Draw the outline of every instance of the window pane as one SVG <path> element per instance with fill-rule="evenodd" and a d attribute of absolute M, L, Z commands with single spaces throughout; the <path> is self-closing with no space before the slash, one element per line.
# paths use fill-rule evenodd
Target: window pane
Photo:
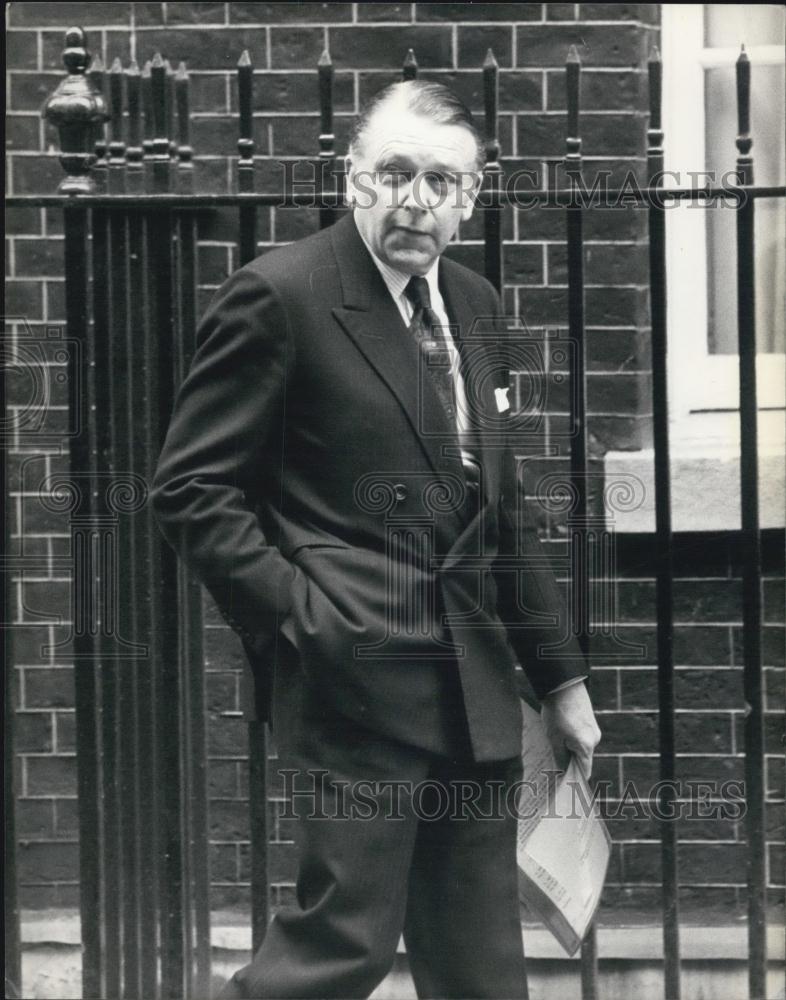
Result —
<path fill-rule="evenodd" d="M 757 350 L 767 352 L 784 352 L 784 272 L 786 268 L 786 205 L 782 199 L 758 199 L 756 206 L 755 237 Z M 734 211 L 719 205 L 707 210 L 707 243 L 709 278 L 708 299 L 708 340 L 710 354 L 737 354 L 736 303 L 736 232 Z M 751 70 L 751 133 L 753 138 L 754 178 L 756 183 L 767 185 L 786 183 L 784 159 L 784 120 L 786 116 L 783 66 L 757 65 L 754 60 Z M 706 169 L 717 171 L 719 176 L 735 168 L 737 153 L 735 143 L 737 124 L 735 70 L 734 65 L 708 69 L 705 76 Z"/>
<path fill-rule="evenodd" d="M 749 48 L 755 45 L 770 45 L 783 44 L 786 24 L 786 12 L 781 5 L 757 4 L 705 4 L 705 47 L 738 47 L 743 43 Z"/>

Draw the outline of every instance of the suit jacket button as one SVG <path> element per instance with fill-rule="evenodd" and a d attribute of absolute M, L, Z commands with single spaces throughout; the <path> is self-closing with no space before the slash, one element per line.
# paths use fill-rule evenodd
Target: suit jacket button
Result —
<path fill-rule="evenodd" d="M 393 488 L 394 496 L 397 502 L 402 502 L 407 499 L 408 493 L 407 489 L 405 485 L 401 483 L 396 483 Z"/>

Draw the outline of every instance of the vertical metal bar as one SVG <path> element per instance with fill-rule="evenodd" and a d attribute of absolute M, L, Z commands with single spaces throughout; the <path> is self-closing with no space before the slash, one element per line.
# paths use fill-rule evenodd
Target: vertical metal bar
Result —
<path fill-rule="evenodd" d="M 666 218 L 662 200 L 653 196 L 648 209 L 649 233 L 650 311 L 652 334 L 652 412 L 655 459 L 655 529 L 657 560 L 656 574 L 658 671 L 658 720 L 660 759 L 660 816 L 670 816 L 674 798 L 675 760 L 674 636 L 673 549 L 671 518 L 671 471 L 669 452 L 668 343 L 666 325 Z M 678 1000 L 680 995 L 679 878 L 677 850 L 677 824 L 664 818 L 660 823 L 663 915 L 664 996 Z M 647 166 L 651 187 L 659 189 L 663 184 L 663 135 L 661 119 L 661 92 L 662 68 L 659 52 L 655 49 L 648 63 L 650 111 L 650 122 L 647 134 Z"/>
<path fill-rule="evenodd" d="M 254 188 L 254 161 L 255 143 L 253 137 L 253 68 L 248 51 L 244 49 L 237 65 L 238 104 L 239 108 L 238 167 L 238 187 L 240 192 L 251 192 Z M 257 210 L 254 205 L 240 205 L 238 219 L 239 227 L 239 262 L 241 266 L 253 259 L 256 255 Z"/>
<path fill-rule="evenodd" d="M 266 722 L 254 721 L 248 724 L 249 764 L 249 804 L 250 814 L 251 860 L 252 947 L 255 952 L 261 945 L 267 929 L 269 914 L 269 886 L 267 870 L 268 852 L 267 807 L 267 761 L 268 743 Z"/>
<path fill-rule="evenodd" d="M 185 63 L 181 61 L 174 79 L 176 114 L 177 120 L 177 145 L 178 167 L 177 172 L 178 190 L 184 192 L 193 190 L 193 164 L 192 160 L 193 152 L 190 142 L 189 83 L 189 79 Z"/>
<path fill-rule="evenodd" d="M 119 802 L 119 869 L 121 877 L 122 965 L 122 996 L 131 1000 L 140 994 L 139 943 L 140 930 L 139 917 L 139 799 L 137 781 L 138 746 L 136 721 L 137 707 L 136 663 L 130 659 L 120 659 L 117 664 L 117 770 L 116 783 Z M 111 349 L 112 372 L 124 371 L 125 378 L 111 378 L 110 385 L 111 474 L 119 482 L 131 483 L 130 427 L 133 405 L 129 375 L 129 313 L 130 309 L 128 221 L 125 212 L 109 210 L 111 317 Z M 127 637 L 135 637 L 137 623 L 135 593 L 132 587 L 118 596 L 117 635 L 109 637 L 114 655 L 121 656 Z M 116 519 L 117 553 L 116 585 L 119 589 L 122 580 L 132 579 L 136 568 L 131 533 L 130 517 L 119 515 Z"/>
<path fill-rule="evenodd" d="M 483 82 L 485 113 L 485 139 L 487 190 L 489 201 L 484 213 L 485 275 L 501 295 L 503 283 L 502 237 L 502 211 L 500 196 L 502 173 L 499 161 L 500 149 L 498 138 L 498 94 L 499 66 L 490 47 L 483 65 Z"/>
<path fill-rule="evenodd" d="M 105 766 L 107 861 L 114 873 L 106 878 L 108 893 L 116 892 L 117 901 L 107 908 L 107 918 L 117 909 L 117 946 L 119 950 L 117 969 L 107 959 L 107 989 L 129 999 L 138 995 L 140 986 L 139 938 L 146 931 L 139 924 L 139 800 L 137 782 L 137 696 L 135 663 L 119 659 L 126 636 L 133 635 L 136 622 L 133 588 L 121 601 L 114 588 L 133 571 L 133 555 L 128 518 L 115 516 L 117 566 L 113 567 L 114 580 L 108 581 L 105 590 L 111 602 L 117 601 L 118 611 L 115 635 L 110 627 L 105 637 L 102 685 L 104 709 L 103 741 Z M 105 445 L 104 471 L 107 477 L 126 479 L 130 466 L 128 419 L 130 411 L 128 378 L 116 379 L 113 373 L 128 370 L 129 288 L 128 284 L 129 248 L 126 213 L 110 210 L 95 215 L 106 227 L 106 248 L 97 244 L 99 258 L 94 265 L 94 291 L 107 315 L 96 309 L 98 343 L 106 339 L 106 348 L 101 350 L 106 367 L 97 366 L 96 377 L 101 379 L 100 424 Z M 126 77 L 117 58 L 109 73 L 110 116 L 109 193 L 124 193 L 126 188 L 126 147 L 123 135 L 123 85 Z M 106 284 L 106 291 L 99 291 L 97 284 Z"/>
<path fill-rule="evenodd" d="M 138 64 L 133 59 L 126 71 L 126 100 L 128 115 L 128 141 L 126 149 L 127 177 L 127 189 L 133 193 L 140 193 L 143 188 L 143 157 L 142 136 L 142 83 Z"/>
<path fill-rule="evenodd" d="M 662 817 L 673 815 L 675 768 L 675 707 L 673 641 L 673 554 L 668 396 L 667 317 L 665 210 L 661 199 L 652 197 L 648 209 L 652 387 L 656 540 L 656 581 L 660 776 L 662 782 L 658 806 Z M 678 1000 L 681 994 L 680 971 L 679 904 L 677 823 L 663 818 L 660 825 L 663 896 L 664 996 L 670 1000 Z M 650 116 L 647 155 L 650 186 L 660 190 L 663 182 L 664 156 L 661 111 L 662 64 L 656 48 L 648 62 Z"/>
<path fill-rule="evenodd" d="M 184 797 L 183 816 L 184 832 L 183 877 L 185 889 L 184 928 L 186 943 L 185 996 L 198 998 L 210 992 L 210 941 L 208 819 L 203 650 L 202 645 L 202 595 L 200 583 L 192 578 L 185 565 L 177 561 L 180 652 L 180 681 L 182 696 L 182 760 Z M 188 369 L 195 346 L 197 281 L 196 220 L 192 212 L 186 211 L 175 214 L 176 234 L 175 276 L 177 327 L 173 374 L 176 386 L 180 384 Z M 174 104 L 177 122 L 178 189 L 186 192 L 193 188 L 192 150 L 190 144 L 189 80 L 185 64 L 181 61 L 174 79 Z"/>
<path fill-rule="evenodd" d="M 102 938 L 102 820 L 96 670 L 98 655 L 97 630 L 89 627 L 73 630 L 77 776 L 79 812 L 80 907 L 83 996 L 104 996 L 104 952 Z M 77 430 L 70 444 L 70 462 L 72 474 L 93 478 L 95 415 L 93 408 L 92 349 L 92 331 L 88 322 L 88 263 L 87 210 L 69 204 L 64 209 L 65 305 L 67 334 L 76 349 L 69 353 L 69 424 Z M 92 484 L 83 503 L 88 516 L 95 505 Z M 81 582 L 74 576 L 73 587 Z M 78 554 L 73 552 L 76 569 Z M 71 606 L 77 607 L 76 596 Z"/>
<path fill-rule="evenodd" d="M 102 906 L 104 926 L 105 988 L 109 996 L 120 996 L 121 962 L 120 900 L 121 894 L 120 864 L 119 793 L 117 777 L 118 727 L 118 709 L 117 662 L 103 623 L 100 629 L 100 727 L 101 741 L 104 873 Z M 112 299 L 110 258 L 112 250 L 108 209 L 96 209 L 93 213 L 93 286 L 94 333 L 92 365 L 96 427 L 96 491 L 100 500 L 94 514 L 105 524 L 106 511 L 104 499 L 112 470 L 112 376 L 114 369 L 112 330 L 115 314 Z M 101 593 L 108 593 L 112 581 L 103 579 Z"/>
<path fill-rule="evenodd" d="M 586 473 L 587 469 L 586 354 L 584 315 L 583 212 L 579 192 L 581 188 L 582 141 L 579 135 L 580 90 L 580 60 L 575 46 L 571 46 L 566 63 L 567 123 L 565 167 L 571 198 L 566 211 L 567 262 L 568 268 L 568 325 L 572 350 L 571 391 L 573 411 L 571 415 L 571 474 L 576 497 L 575 516 L 579 524 L 586 521 L 587 505 Z M 584 653 L 588 654 L 588 603 L 584 599 L 584 594 L 579 594 L 574 602 L 579 617 L 575 623 L 579 628 L 579 637 Z"/>
<path fill-rule="evenodd" d="M 168 83 L 166 67 L 160 53 L 156 53 L 151 64 L 151 106 L 153 131 L 152 154 L 153 187 L 155 192 L 161 193 L 170 190 L 170 167 L 169 140 L 167 136 L 167 99 Z"/>
<path fill-rule="evenodd" d="M 179 664 L 179 615 L 171 613 L 177 602 L 178 569 L 175 553 L 164 544 L 159 532 L 154 528 L 150 539 L 153 576 L 151 590 L 151 636 L 153 651 L 153 718 L 157 756 L 156 810 L 158 825 L 158 898 L 162 999 L 182 997 L 184 988 L 185 948 L 183 866 L 182 709 Z M 159 455 L 169 422 L 173 400 L 174 314 L 173 287 L 173 222 L 171 209 L 163 209 L 150 213 L 146 218 L 147 256 L 150 284 L 151 337 L 149 342 L 151 390 L 152 454 Z M 170 190 L 170 153 L 167 135 L 167 67 L 159 52 L 155 54 L 151 67 L 153 131 L 153 188 L 161 194 Z"/>
<path fill-rule="evenodd" d="M 267 863 L 268 831 L 267 818 L 267 781 L 266 777 L 267 735 L 265 724 L 260 722 L 249 723 L 249 757 L 250 781 L 249 810 L 251 870 L 252 947 L 255 951 L 261 944 L 267 929 L 269 914 Z M 240 192 L 253 190 L 254 169 L 253 164 L 254 144 L 252 127 L 253 89 L 253 70 L 248 51 L 243 51 L 238 64 L 238 91 L 240 119 L 238 182 Z M 256 206 L 242 204 L 239 209 L 239 262 L 242 267 L 256 256 Z"/>
<path fill-rule="evenodd" d="M 591 560 L 587 502 L 587 449 L 586 344 L 584 316 L 583 209 L 579 196 L 572 198 L 566 210 L 568 280 L 568 324 L 572 349 L 571 394 L 575 410 L 572 416 L 571 459 L 571 479 L 576 498 L 573 513 L 575 527 L 571 541 L 576 561 L 573 574 L 575 626 L 578 630 L 578 639 L 589 664 L 589 645 L 590 570 Z M 581 65 L 576 47 L 571 45 L 566 63 L 566 86 L 567 100 L 566 175 L 575 196 L 580 191 L 582 159 L 579 122 L 580 104 Z M 586 1000 L 596 1000 L 598 995 L 597 930 L 593 920 L 581 947 L 581 969 L 582 997 Z"/>
<path fill-rule="evenodd" d="M 320 150 L 319 155 L 319 189 L 322 193 L 335 195 L 336 189 L 334 168 L 335 164 L 335 137 L 333 133 L 333 94 L 334 70 L 329 51 L 325 48 L 318 62 L 318 76 L 321 128 L 319 139 Z M 320 228 L 325 228 L 335 221 L 335 208 L 321 204 L 319 214 Z"/>
<path fill-rule="evenodd" d="M 764 760 L 764 734 L 761 635 L 761 549 L 758 495 L 758 449 L 756 363 L 754 233 L 754 198 L 742 198 L 737 207 L 737 313 L 739 346 L 740 442 L 743 627 L 745 720 L 744 727 L 745 757 L 748 894 L 749 992 L 751 999 L 766 996 L 766 850 Z M 738 105 L 737 168 L 739 183 L 751 185 L 754 179 L 750 122 L 750 64 L 744 45 L 736 65 L 737 101 Z"/>
<path fill-rule="evenodd" d="M 418 75 L 418 65 L 413 48 L 408 48 L 402 67 L 402 80 L 406 81 L 416 79 Z"/>
<path fill-rule="evenodd" d="M 185 812 L 187 830 L 185 879 L 189 895 L 186 908 L 188 943 L 191 951 L 186 968 L 186 996 L 198 998 L 209 995 L 211 946 L 210 937 L 207 777 L 203 648 L 202 641 L 202 590 L 200 582 L 192 577 L 183 563 L 178 561 L 179 589 L 178 606 L 182 609 L 181 636 L 181 677 L 184 716 L 189 720 L 184 729 L 184 785 L 187 805 Z M 196 219 L 192 212 L 184 211 L 177 215 L 178 239 L 176 285 L 178 292 L 178 323 L 176 380 L 179 385 L 189 368 L 195 347 L 197 278 Z"/>
<path fill-rule="evenodd" d="M 139 756 L 137 765 L 140 797 L 140 814 L 146 818 L 140 829 L 140 936 L 141 996 L 153 999 L 159 995 L 159 905 L 161 876 L 158 851 L 159 825 L 157 790 L 159 783 L 159 755 L 156 722 L 155 656 L 157 652 L 154 629 L 157 621 L 154 606 L 155 548 L 158 532 L 149 502 L 134 521 L 135 579 L 139 639 L 147 645 L 147 657 L 137 663 L 137 743 L 146 750 Z M 151 276 L 156 254 L 149 251 L 153 239 L 148 232 L 148 217 L 140 213 L 130 213 L 130 252 L 129 259 L 131 290 L 130 314 L 131 332 L 136 348 L 131 355 L 131 375 L 135 389 L 134 398 L 141 425 L 132 439 L 132 462 L 134 471 L 148 484 L 152 482 L 159 443 L 158 410 L 156 384 L 157 360 L 157 332 L 153 319 Z"/>
<path fill-rule="evenodd" d="M 182 743 L 183 738 L 182 695 L 179 666 L 179 616 L 173 612 L 178 600 L 177 556 L 157 533 L 154 539 L 153 619 L 155 719 L 158 754 L 158 774 L 157 801 L 160 875 L 159 882 L 159 908 L 161 943 L 161 995 L 164 1000 L 181 1000 L 184 990 L 185 954 L 183 859 Z M 154 337 L 157 363 L 154 372 L 157 411 L 155 415 L 157 435 L 154 454 L 159 455 L 170 419 L 173 400 L 174 315 L 173 302 L 173 223 L 171 210 L 159 209 L 148 217 L 148 255 L 152 263 L 151 282 Z M 167 171 L 158 177 L 159 184 L 168 177 L 168 141 L 162 140 L 157 129 L 157 163 Z M 153 80 L 165 81 L 163 66 L 153 62 Z"/>
<path fill-rule="evenodd" d="M 14 668 L 10 626 L 3 627 L 4 670 L 4 875 L 5 889 L 4 910 L 5 930 L 4 971 L 7 997 L 22 997 L 20 930 L 17 877 L 17 838 L 15 818 L 16 804 L 15 756 L 14 731 L 16 701 L 14 693 Z M 4 622 L 11 623 L 14 617 L 10 567 L 5 566 Z M 12 527 L 13 505 L 7 502 L 4 506 L 4 553 L 10 557 Z M 9 466 L 6 462 L 6 449 L 10 443 L 4 435 L 2 471 L 3 496 L 8 497 Z M 7 368 L 3 371 L 3 389 L 9 380 Z"/>
<path fill-rule="evenodd" d="M 123 998 L 134 1000 L 141 994 L 141 937 L 150 930 L 141 923 L 140 914 L 142 893 L 140 844 L 142 817 L 140 806 L 138 717 L 139 713 L 137 659 L 122 660 L 119 681 L 119 775 L 123 895 L 122 900 Z M 117 317 L 113 325 L 115 369 L 124 371 L 125 377 L 116 381 L 114 391 L 113 450 L 119 475 L 130 483 L 134 470 L 133 447 L 137 401 L 135 394 L 137 384 L 133 377 L 133 354 L 138 348 L 132 321 L 132 301 L 134 293 L 131 283 L 132 254 L 131 217 L 116 210 L 111 217 L 112 242 L 115 249 L 112 256 L 113 314 Z M 140 568 L 137 561 L 136 537 L 138 522 L 136 516 L 127 516 L 118 523 L 118 578 L 132 582 L 122 595 L 118 610 L 119 635 L 139 643 L 138 590 L 135 583 Z"/>

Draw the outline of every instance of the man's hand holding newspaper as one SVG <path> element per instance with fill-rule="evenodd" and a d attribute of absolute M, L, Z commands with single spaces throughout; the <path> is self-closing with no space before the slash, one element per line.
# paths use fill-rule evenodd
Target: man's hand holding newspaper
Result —
<path fill-rule="evenodd" d="M 542 719 L 556 758 L 557 766 L 561 769 L 567 768 L 572 753 L 588 781 L 591 775 L 593 753 L 601 738 L 601 733 L 596 721 L 585 683 L 580 680 L 543 697 Z"/>
<path fill-rule="evenodd" d="M 591 772 L 592 752 L 600 737 L 590 708 L 588 716 L 593 721 L 574 744 L 575 727 L 566 734 L 565 721 L 570 702 L 561 698 L 539 712 L 522 700 L 522 755 L 524 778 L 518 804 L 518 833 L 517 854 L 521 898 L 553 934 L 569 955 L 576 952 L 596 911 L 605 878 L 610 852 L 610 839 L 585 777 Z M 583 683 L 556 693 L 560 695 L 575 692 L 571 697 L 588 697 Z M 582 763 L 568 752 L 572 746 L 579 746 Z"/>

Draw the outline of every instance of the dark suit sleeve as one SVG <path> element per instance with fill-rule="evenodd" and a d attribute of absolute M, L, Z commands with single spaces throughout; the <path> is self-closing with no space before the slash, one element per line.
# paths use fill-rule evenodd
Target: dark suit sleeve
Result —
<path fill-rule="evenodd" d="M 288 336 L 285 312 L 273 290 L 253 269 L 245 267 L 231 275 L 214 297 L 199 326 L 196 349 L 189 372 L 180 389 L 152 485 L 152 506 L 162 534 L 195 575 L 206 586 L 226 620 L 255 651 L 261 651 L 274 636 L 279 622 L 291 606 L 291 588 L 299 570 L 270 545 L 247 498 L 247 491 L 263 482 L 270 470 L 272 437 L 281 432 L 285 412 L 288 364 L 292 359 L 292 338 Z"/>
<path fill-rule="evenodd" d="M 494 570 L 498 598 L 497 607 L 501 618 L 508 627 L 509 641 L 536 695 L 540 698 L 566 682 L 588 676 L 586 661 L 577 640 L 571 635 L 566 607 L 545 547 L 538 536 L 536 514 L 532 501 L 528 500 L 522 474 L 517 470 L 514 444 L 509 442 L 503 457 L 503 471 L 499 505 L 499 561 Z M 509 385 L 510 367 L 502 366 L 498 375 L 501 388 Z M 502 308 L 495 290 L 489 286 L 494 302 L 495 315 L 502 317 Z M 506 358 L 504 347 L 499 352 L 499 358 Z"/>

